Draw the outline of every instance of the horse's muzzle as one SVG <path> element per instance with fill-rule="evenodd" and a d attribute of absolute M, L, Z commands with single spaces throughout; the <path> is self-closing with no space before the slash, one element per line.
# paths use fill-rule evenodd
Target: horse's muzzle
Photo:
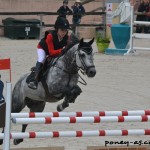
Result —
<path fill-rule="evenodd" d="M 92 66 L 88 68 L 86 73 L 88 77 L 94 77 L 96 75 L 96 71 L 95 66 Z"/>

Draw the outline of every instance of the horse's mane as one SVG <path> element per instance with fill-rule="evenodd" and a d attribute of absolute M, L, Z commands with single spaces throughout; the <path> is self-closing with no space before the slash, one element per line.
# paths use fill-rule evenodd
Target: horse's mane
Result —
<path fill-rule="evenodd" d="M 79 40 L 77 36 L 73 33 L 72 32 L 69 38 L 69 41 L 66 47 L 67 50 L 71 49 L 73 46 L 79 43 Z"/>

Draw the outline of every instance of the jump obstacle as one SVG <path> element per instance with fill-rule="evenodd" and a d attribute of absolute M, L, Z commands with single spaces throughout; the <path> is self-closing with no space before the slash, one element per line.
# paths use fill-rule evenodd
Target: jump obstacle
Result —
<path fill-rule="evenodd" d="M 56 123 L 89 123 L 120 122 L 146 122 L 150 121 L 150 110 L 125 111 L 104 111 L 96 112 L 98 111 L 92 112 L 61 112 L 39 113 L 33 113 L 35 112 L 29 113 L 12 113 L 11 115 L 11 83 L 7 83 L 6 86 L 7 89 L 6 94 L 6 114 L 5 133 L 0 133 L 0 139 L 4 139 L 4 150 L 9 150 L 10 148 L 10 139 L 27 138 L 47 138 L 68 137 L 85 137 L 106 136 L 118 136 L 139 135 L 150 135 L 150 129 L 145 129 L 115 130 L 104 130 L 82 131 L 63 131 L 41 132 L 27 132 L 11 133 L 10 130 L 10 121 L 12 120 L 13 123 L 25 124 L 34 123 L 38 124 L 39 123 L 47 124 Z"/>

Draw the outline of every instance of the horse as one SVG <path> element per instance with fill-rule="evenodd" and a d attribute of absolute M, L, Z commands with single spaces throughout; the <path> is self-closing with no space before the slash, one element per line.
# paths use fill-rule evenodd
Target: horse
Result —
<path fill-rule="evenodd" d="M 67 107 L 69 106 L 69 103 L 74 103 L 76 99 L 80 94 L 82 92 L 81 88 L 77 85 L 79 78 L 79 70 L 80 70 L 89 77 L 94 77 L 96 74 L 96 70 L 94 65 L 93 56 L 93 50 L 91 45 L 92 45 L 94 41 L 94 37 L 93 39 L 87 42 L 86 42 L 82 39 L 68 50 L 65 54 L 59 57 L 54 59 L 53 63 L 49 66 L 46 75 L 41 80 L 38 85 L 37 89 L 31 89 L 27 86 L 26 80 L 29 74 L 25 74 L 25 75 L 21 77 L 15 85 L 12 94 L 12 113 L 17 113 L 21 112 L 24 107 L 27 106 L 30 110 L 30 112 L 43 112 L 46 102 L 53 103 L 61 100 L 64 99 L 62 103 L 57 106 L 57 111 L 62 111 Z M 23 139 L 16 139 L 15 138 L 14 143 L 16 145 L 23 141 Z M 28 124 L 23 124 L 22 127 L 22 132 L 25 132 L 27 125 Z"/>

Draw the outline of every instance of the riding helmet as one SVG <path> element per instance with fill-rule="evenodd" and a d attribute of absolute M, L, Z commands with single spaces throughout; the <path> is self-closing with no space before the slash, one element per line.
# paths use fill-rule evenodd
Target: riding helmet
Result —
<path fill-rule="evenodd" d="M 70 27 L 69 23 L 67 19 L 63 17 L 58 17 L 55 23 L 55 27 L 54 25 L 55 29 L 61 28 L 62 29 L 70 29 Z"/>
<path fill-rule="evenodd" d="M 64 5 L 64 3 L 67 4 L 68 4 L 68 0 L 64 0 L 63 3 Z"/>

